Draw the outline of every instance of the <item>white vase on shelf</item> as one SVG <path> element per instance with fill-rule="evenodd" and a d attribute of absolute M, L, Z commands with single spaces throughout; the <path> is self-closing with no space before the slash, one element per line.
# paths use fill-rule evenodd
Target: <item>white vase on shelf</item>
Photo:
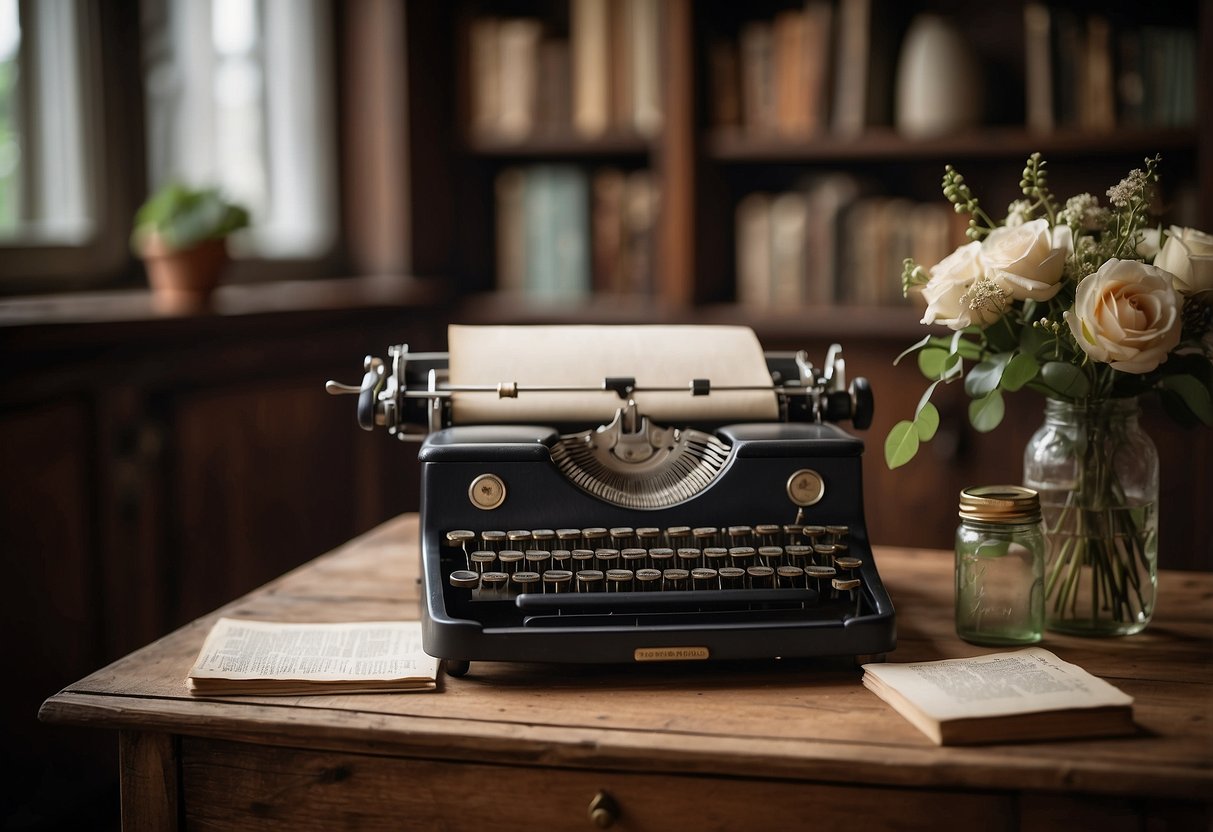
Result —
<path fill-rule="evenodd" d="M 976 126 L 981 118 L 981 87 L 980 68 L 973 49 L 953 23 L 938 14 L 922 13 L 913 19 L 903 42 L 897 69 L 895 124 L 899 133 L 913 139 L 933 138 Z"/>

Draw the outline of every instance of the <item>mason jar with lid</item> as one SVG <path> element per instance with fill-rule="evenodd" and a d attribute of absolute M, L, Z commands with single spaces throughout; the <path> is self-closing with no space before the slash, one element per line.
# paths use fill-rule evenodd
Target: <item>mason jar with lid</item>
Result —
<path fill-rule="evenodd" d="M 1039 497 L 1036 491 L 1019 486 L 999 485 L 970 488 L 961 492 L 959 508 L 960 523 L 956 533 L 955 616 L 957 634 L 966 641 L 986 645 L 1019 645 L 1040 642 L 1044 627 L 1043 577 L 1045 552 Z"/>

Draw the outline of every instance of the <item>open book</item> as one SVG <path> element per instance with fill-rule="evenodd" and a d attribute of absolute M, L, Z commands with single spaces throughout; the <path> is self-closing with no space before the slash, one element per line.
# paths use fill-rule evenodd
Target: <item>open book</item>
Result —
<path fill-rule="evenodd" d="M 1135 733 L 1131 697 L 1079 667 L 1063 661 L 1045 649 L 1035 647 L 1013 652 L 931 662 L 864 665 L 863 683 L 939 745 L 1026 741 Z"/>
<path fill-rule="evenodd" d="M 419 621 L 388 621 L 344 623 L 282 623 L 240 619 L 220 618 L 211 630 L 188 677 L 189 690 L 195 695 L 234 695 L 313 694 L 435 690 L 438 661 L 422 652 Z"/>

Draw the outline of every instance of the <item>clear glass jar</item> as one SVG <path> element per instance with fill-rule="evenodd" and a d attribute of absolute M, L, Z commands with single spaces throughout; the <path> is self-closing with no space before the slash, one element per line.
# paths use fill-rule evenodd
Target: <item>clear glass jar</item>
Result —
<path fill-rule="evenodd" d="M 966 641 L 986 645 L 1020 645 L 1040 642 L 1044 627 L 1044 598 L 1043 583 L 1045 548 L 1038 495 L 1033 490 L 1017 486 L 985 486 L 963 490 L 960 496 L 960 524 L 956 532 L 955 622 L 958 635 Z"/>
<path fill-rule="evenodd" d="M 1028 443 L 1024 455 L 1024 484 L 1040 493 L 1048 549 L 1045 589 L 1047 627 L 1052 630 L 1077 635 L 1124 635 L 1142 631 L 1148 624 L 1154 611 L 1157 576 L 1158 454 L 1152 439 L 1140 428 L 1138 399 L 1124 398 L 1077 404 L 1048 399 L 1044 423 Z"/>

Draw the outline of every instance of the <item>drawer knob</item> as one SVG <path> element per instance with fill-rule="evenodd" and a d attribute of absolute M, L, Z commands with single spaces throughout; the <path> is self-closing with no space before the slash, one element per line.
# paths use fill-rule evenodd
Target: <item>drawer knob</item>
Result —
<path fill-rule="evenodd" d="M 597 828 L 604 829 L 611 827 L 619 817 L 619 807 L 611 796 L 606 792 L 600 790 L 591 801 L 588 808 L 588 817 Z"/>

